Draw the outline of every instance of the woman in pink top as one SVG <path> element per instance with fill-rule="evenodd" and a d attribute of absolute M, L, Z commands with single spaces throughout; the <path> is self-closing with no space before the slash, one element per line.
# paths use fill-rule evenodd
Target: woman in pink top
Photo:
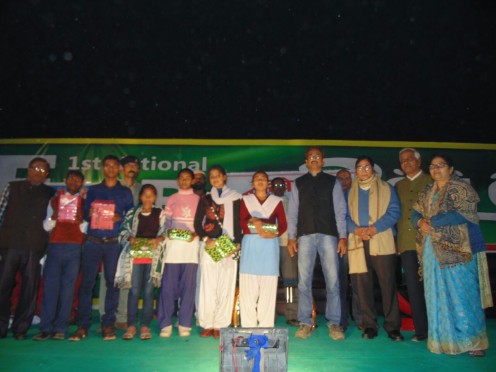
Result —
<path fill-rule="evenodd" d="M 166 224 L 168 232 L 165 255 L 165 265 L 158 305 L 158 320 L 160 327 L 160 337 L 170 337 L 172 333 L 172 319 L 175 309 L 175 304 L 179 300 L 180 304 L 178 315 L 178 324 L 179 335 L 184 337 L 190 335 L 195 302 L 196 278 L 198 263 L 198 238 L 194 231 L 194 218 L 200 197 L 193 192 L 192 183 L 194 176 L 193 172 L 187 168 L 180 171 L 177 179 L 179 191 L 168 198 L 165 206 Z"/>

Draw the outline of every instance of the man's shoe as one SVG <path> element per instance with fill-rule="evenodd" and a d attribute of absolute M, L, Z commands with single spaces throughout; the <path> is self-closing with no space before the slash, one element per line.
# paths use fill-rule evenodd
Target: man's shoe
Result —
<path fill-rule="evenodd" d="M 306 339 L 311 335 L 312 331 L 312 327 L 309 325 L 304 324 L 300 324 L 300 326 L 298 330 L 296 331 L 295 336 L 297 338 Z"/>
<path fill-rule="evenodd" d="M 104 326 L 102 330 L 102 332 L 103 340 L 106 341 L 114 340 L 116 339 L 116 335 L 114 330 L 112 326 Z"/>
<path fill-rule="evenodd" d="M 426 340 L 427 339 L 427 335 L 414 335 L 411 339 L 411 341 L 416 342 L 421 342 Z"/>
<path fill-rule="evenodd" d="M 115 329 L 120 330 L 127 330 L 128 328 L 127 322 L 115 322 Z"/>
<path fill-rule="evenodd" d="M 295 327 L 299 326 L 299 321 L 295 319 L 290 319 L 286 321 L 287 324 L 291 326 Z"/>
<path fill-rule="evenodd" d="M 14 339 L 19 340 L 25 340 L 27 337 L 25 333 L 14 333 Z"/>
<path fill-rule="evenodd" d="M 345 338 L 344 332 L 343 328 L 338 325 L 334 324 L 331 324 L 329 328 L 329 336 L 334 340 L 344 340 Z"/>
<path fill-rule="evenodd" d="M 81 327 L 79 327 L 73 334 L 69 336 L 68 340 L 71 341 L 79 341 L 87 337 L 87 330 Z"/>
<path fill-rule="evenodd" d="M 362 338 L 367 339 L 372 339 L 376 337 L 377 336 L 377 332 L 375 329 L 371 328 L 365 328 L 362 334 Z"/>
<path fill-rule="evenodd" d="M 388 332 L 388 337 L 394 341 L 403 341 L 404 339 L 403 335 L 397 330 L 393 330 L 393 331 Z"/>
<path fill-rule="evenodd" d="M 52 341 L 53 340 L 64 340 L 65 338 L 65 333 L 59 332 L 57 332 L 55 333 L 51 336 Z"/>
<path fill-rule="evenodd" d="M 161 329 L 160 333 L 160 337 L 165 338 L 167 338 L 171 336 L 172 334 L 172 324 Z"/>
<path fill-rule="evenodd" d="M 213 329 L 209 328 L 210 329 L 205 329 L 201 332 L 200 333 L 200 337 L 206 337 L 204 338 L 208 337 L 213 336 Z"/>
<path fill-rule="evenodd" d="M 42 341 L 46 340 L 50 338 L 50 334 L 46 332 L 41 331 L 31 338 L 35 341 Z"/>
<path fill-rule="evenodd" d="M 213 332 L 212 336 L 214 337 L 212 338 L 218 339 L 220 336 L 220 330 L 218 329 L 214 329 Z"/>

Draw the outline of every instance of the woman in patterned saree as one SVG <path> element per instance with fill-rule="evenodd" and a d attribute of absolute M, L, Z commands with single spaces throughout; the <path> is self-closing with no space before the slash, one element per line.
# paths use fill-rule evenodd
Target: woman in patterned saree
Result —
<path fill-rule="evenodd" d="M 468 352 L 470 356 L 484 356 L 489 346 L 486 331 L 484 308 L 492 306 L 492 300 L 489 282 L 484 240 L 479 225 L 477 210 L 478 196 L 475 190 L 467 183 L 453 176 L 454 168 L 452 160 L 448 156 L 436 155 L 430 161 L 429 169 L 434 182 L 420 192 L 412 214 L 412 224 L 418 228 L 417 249 L 424 282 L 429 327 L 428 332 L 428 349 L 434 353 L 458 354 Z"/>

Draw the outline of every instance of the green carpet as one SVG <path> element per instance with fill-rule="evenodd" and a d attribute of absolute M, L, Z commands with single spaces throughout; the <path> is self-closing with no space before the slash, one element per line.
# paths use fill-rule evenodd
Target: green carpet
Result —
<path fill-rule="evenodd" d="M 172 338 L 166 339 L 158 338 L 158 326 L 155 319 L 152 324 L 153 339 L 146 341 L 139 340 L 125 341 L 118 339 L 114 341 L 103 341 L 100 334 L 96 333 L 97 326 L 95 317 L 95 323 L 91 329 L 88 338 L 79 342 L 59 341 L 50 340 L 35 342 L 30 339 L 23 341 L 15 341 L 10 333 L 6 339 L 0 339 L 0 371 L 28 371 L 45 372 L 64 371 L 68 372 L 87 371 L 219 371 L 219 341 L 212 338 L 203 339 L 198 336 L 200 328 L 193 328 L 191 337 L 180 339 L 175 328 Z M 329 338 L 324 318 L 318 317 L 319 326 L 311 337 L 306 340 L 294 339 L 296 328 L 290 327 L 288 371 L 461 371 L 494 371 L 496 367 L 496 354 L 493 349 L 489 350 L 484 358 L 472 358 L 467 355 L 450 356 L 432 354 L 426 348 L 426 343 L 416 343 L 409 341 L 412 332 L 403 332 L 406 342 L 393 342 L 387 338 L 385 331 L 381 330 L 378 337 L 372 340 L 361 339 L 361 332 L 352 325 L 347 331 L 345 341 L 334 341 Z M 487 324 L 490 343 L 493 347 L 496 343 L 496 319 L 488 319 Z M 279 316 L 275 327 L 287 327 L 283 317 Z M 31 337 L 38 332 L 37 326 L 33 326 L 27 335 Z M 124 333 L 119 330 L 118 337 Z M 73 325 L 69 331 L 75 330 Z"/>

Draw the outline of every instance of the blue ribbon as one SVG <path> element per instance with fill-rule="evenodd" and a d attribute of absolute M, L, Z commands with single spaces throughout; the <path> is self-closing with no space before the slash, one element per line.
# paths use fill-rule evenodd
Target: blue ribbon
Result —
<path fill-rule="evenodd" d="M 246 357 L 249 360 L 254 359 L 254 363 L 252 371 L 255 372 L 259 372 L 260 370 L 261 352 L 259 351 L 263 348 L 269 348 L 268 339 L 265 335 L 252 335 L 247 339 L 250 349 L 245 351 Z"/>

